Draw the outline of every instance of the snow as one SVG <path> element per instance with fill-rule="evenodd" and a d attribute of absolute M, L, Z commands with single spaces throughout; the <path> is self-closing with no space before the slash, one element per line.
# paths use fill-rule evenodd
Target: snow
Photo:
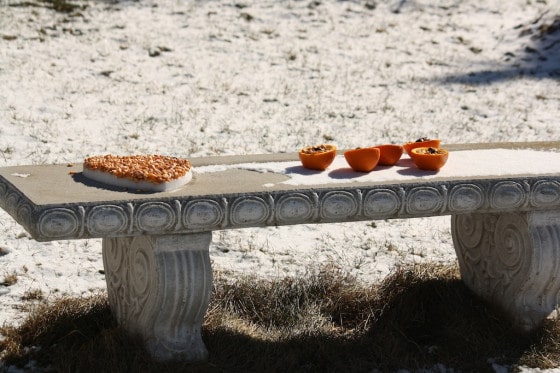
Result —
<path fill-rule="evenodd" d="M 368 173 L 356 172 L 352 170 L 342 155 L 336 156 L 332 164 L 324 171 L 306 170 L 299 161 L 281 162 L 248 163 L 224 165 L 216 165 L 197 167 L 195 172 L 200 174 L 205 173 L 223 171 L 229 169 L 245 169 L 265 173 L 269 172 L 287 175 L 289 179 L 280 183 L 291 185 L 307 185 L 332 184 L 358 182 L 388 182 L 399 183 L 414 180 L 428 180 L 438 178 L 448 178 L 481 179 L 496 176 L 501 177 L 525 175 L 535 175 L 558 174 L 560 163 L 560 153 L 555 151 L 546 151 L 522 149 L 479 149 L 464 151 L 453 151 L 444 167 L 437 171 L 419 170 L 405 153 L 395 166 L 377 166 L 373 171 Z"/>
<path fill-rule="evenodd" d="M 218 155 L 294 152 L 307 145 L 329 142 L 341 149 L 411 141 L 424 136 L 441 139 L 444 144 L 510 141 L 546 141 L 560 139 L 559 113 L 560 35 L 543 33 L 541 26 L 551 23 L 560 10 L 558 1 L 494 0 L 392 1 L 200 0 L 84 1 L 87 7 L 68 15 L 44 7 L 12 6 L 17 0 L 2 0 L 0 6 L 0 167 L 29 164 L 74 163 L 97 154 L 166 154 L 185 158 Z M 210 254 L 215 268 L 236 273 L 252 273 L 264 276 L 300 275 L 308 266 L 334 262 L 364 281 L 377 282 L 402 262 L 455 261 L 448 216 L 433 218 L 222 231 L 214 232 Z M 46 296 L 91 294 L 105 289 L 100 239 L 36 243 L 5 211 L 0 211 L 0 276 L 17 275 L 16 285 L 0 287 L 0 323 L 21 321 L 22 314 L 18 309 L 23 293 L 40 288 Z M 528 159 L 534 172 L 555 170 L 559 155 L 548 152 L 546 161 Z M 454 162 L 469 167 L 458 154 L 453 154 L 438 176 L 454 172 Z M 292 183 L 305 183 L 328 174 L 290 174 Z M 372 172 L 376 175 L 398 172 L 395 168 Z M 340 156 L 332 167 L 344 167 Z M 267 165 L 269 171 L 278 171 L 275 165 Z"/>

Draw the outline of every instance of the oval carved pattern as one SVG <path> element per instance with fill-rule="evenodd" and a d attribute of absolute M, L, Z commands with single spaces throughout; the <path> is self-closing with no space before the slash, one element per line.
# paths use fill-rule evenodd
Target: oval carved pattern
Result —
<path fill-rule="evenodd" d="M 414 215 L 419 214 L 425 214 L 434 213 L 440 209 L 443 204 L 443 197 L 438 189 L 431 187 L 418 187 L 411 190 L 408 197 L 406 206 L 409 213 Z"/>
<path fill-rule="evenodd" d="M 464 184 L 455 187 L 451 190 L 449 198 L 449 209 L 454 212 L 469 212 L 478 210 L 483 206 L 485 198 L 482 189 L 478 186 L 474 184 Z"/>
<path fill-rule="evenodd" d="M 358 204 L 353 194 L 349 192 L 341 191 L 333 191 L 325 194 L 321 202 L 321 214 L 324 219 L 331 220 L 341 220 L 349 218 L 357 214 L 358 212 Z"/>
<path fill-rule="evenodd" d="M 109 299 L 112 309 L 120 323 L 134 330 L 142 327 L 152 311 L 154 290 L 158 280 L 153 246 L 149 236 L 109 238 L 103 239 L 103 259 L 107 282 Z"/>
<path fill-rule="evenodd" d="M 176 222 L 176 218 L 174 210 L 167 204 L 163 203 L 154 202 L 152 203 L 145 203 L 140 206 L 136 214 L 137 219 L 136 221 L 140 230 L 148 232 L 164 232 L 172 229 Z"/>
<path fill-rule="evenodd" d="M 186 206 L 183 217 L 183 224 L 189 228 L 209 228 L 218 227 L 222 220 L 223 220 L 224 214 L 219 204 L 213 200 L 200 200 L 202 201 L 189 202 Z"/>
<path fill-rule="evenodd" d="M 471 260 L 478 260 L 480 255 L 478 248 L 481 246 L 484 236 L 484 220 L 477 214 L 461 214 L 454 217 L 454 226 L 453 238 L 457 240 L 456 244 L 467 251 L 465 252 Z"/>
<path fill-rule="evenodd" d="M 131 236 L 124 238 L 105 238 L 102 243 L 103 261 L 108 291 L 108 296 L 112 311 L 120 324 L 126 324 L 127 302 L 125 284 L 122 282 L 127 280 L 123 275 L 126 271 L 127 263 L 126 256 L 127 248 L 132 240 Z"/>
<path fill-rule="evenodd" d="M 401 201 L 396 193 L 389 189 L 377 190 L 369 191 L 364 198 L 364 213 L 367 217 L 374 218 L 380 218 L 389 217 L 396 214 L 399 210 L 401 205 Z"/>
<path fill-rule="evenodd" d="M 503 292 L 507 290 L 505 286 L 511 279 L 508 272 L 504 270 L 504 264 L 500 258 L 498 251 L 508 251 L 507 247 L 515 247 L 515 244 L 507 243 L 501 248 L 496 247 L 496 240 L 506 239 L 500 235 L 506 233 L 503 229 L 508 225 L 505 220 L 498 224 L 498 219 L 504 218 L 502 214 L 474 213 L 452 216 L 452 230 L 453 240 L 459 263 L 463 280 L 472 289 L 483 298 L 492 299 L 495 295 L 496 288 Z"/>
<path fill-rule="evenodd" d="M 314 210 L 312 200 L 307 196 L 301 193 L 297 193 L 281 197 L 276 204 L 276 217 L 277 221 L 289 223 L 306 222 L 312 218 Z"/>
<path fill-rule="evenodd" d="M 158 279 L 154 249 L 151 239 L 144 236 L 139 236 L 133 238 L 128 255 L 128 262 L 129 270 L 127 273 L 127 280 L 129 284 L 130 298 L 132 307 L 128 315 L 129 319 L 137 320 L 142 324 L 146 324 L 146 320 L 141 319 L 152 319 L 151 307 L 153 306 L 155 289 Z"/>
<path fill-rule="evenodd" d="M 231 211 L 231 221 L 233 225 L 261 225 L 268 219 L 271 209 L 263 199 L 259 197 L 244 197 L 238 199 L 233 203 Z"/>
<path fill-rule="evenodd" d="M 87 227 L 90 233 L 103 236 L 106 235 L 118 234 L 124 231 L 129 224 L 126 212 L 122 207 L 114 205 L 101 205 L 93 208 L 89 213 L 87 217 Z"/>
<path fill-rule="evenodd" d="M 5 183 L 0 182 L 0 206 L 3 207 L 4 207 L 5 203 L 5 196 L 7 188 Z"/>
<path fill-rule="evenodd" d="M 527 228 L 527 222 L 521 214 L 501 214 L 497 221 L 494 232 L 495 253 L 499 261 L 503 265 L 499 266 L 510 275 L 518 272 L 527 257 L 526 251 L 531 247 L 531 242 Z"/>
<path fill-rule="evenodd" d="M 32 210 L 33 212 L 31 205 L 25 202 L 21 201 L 17 208 L 17 218 L 21 223 L 26 228 L 31 226 Z"/>
<path fill-rule="evenodd" d="M 131 236 L 126 238 L 121 238 L 118 240 L 115 238 L 104 239 L 102 248 L 103 250 L 104 268 L 107 273 L 114 274 L 121 272 L 126 266 L 125 254 L 132 240 Z M 121 286 L 121 276 L 107 276 L 112 282 L 112 286 L 117 287 Z"/>
<path fill-rule="evenodd" d="M 40 216 L 38 224 L 41 235 L 50 238 L 55 238 L 72 237 L 79 229 L 79 221 L 77 215 L 72 210 L 64 208 L 55 208 L 57 209 L 52 209 L 45 212 Z"/>
<path fill-rule="evenodd" d="M 503 209 L 512 209 L 522 206 L 525 199 L 525 192 L 523 187 L 520 183 L 512 181 L 502 181 L 493 186 L 490 195 L 490 200 L 492 208 Z"/>
<path fill-rule="evenodd" d="M 13 213 L 17 213 L 17 207 L 19 203 L 20 199 L 20 195 L 18 193 L 11 191 L 13 192 L 8 192 L 8 193 L 5 200 L 5 207 L 6 211 L 13 214 Z"/>
<path fill-rule="evenodd" d="M 538 207 L 546 207 L 559 204 L 560 200 L 560 183 L 553 181 L 542 180 L 535 183 L 531 191 L 531 205 Z"/>

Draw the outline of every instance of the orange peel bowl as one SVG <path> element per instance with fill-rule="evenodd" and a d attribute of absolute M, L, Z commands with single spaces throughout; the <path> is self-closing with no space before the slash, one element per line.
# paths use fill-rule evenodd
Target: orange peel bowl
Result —
<path fill-rule="evenodd" d="M 412 157 L 412 150 L 416 148 L 423 147 L 439 148 L 440 146 L 440 142 L 442 142 L 438 139 L 419 139 L 413 142 L 409 142 L 404 144 L 403 147 L 409 156 Z"/>
<path fill-rule="evenodd" d="M 396 164 L 400 159 L 403 153 L 403 148 L 401 145 L 393 144 L 385 144 L 374 147 L 380 150 L 380 156 L 378 164 L 384 166 L 392 166 Z"/>
<path fill-rule="evenodd" d="M 415 164 L 419 169 L 436 171 L 437 170 L 444 166 L 448 159 L 449 154 L 447 150 L 439 148 L 426 147 L 422 147 L 413 149 L 411 158 Z"/>
<path fill-rule="evenodd" d="M 344 152 L 344 156 L 347 162 L 351 167 L 354 171 L 361 172 L 369 172 L 373 170 L 377 165 L 379 161 L 380 157 L 380 150 L 375 147 L 370 147 L 366 148 L 358 148 L 350 150 Z"/>
<path fill-rule="evenodd" d="M 320 145 L 310 146 L 300 149 L 298 154 L 301 162 L 304 167 L 308 169 L 322 171 L 328 168 L 335 158 L 337 149 L 335 145 L 329 144 L 322 144 Z"/>

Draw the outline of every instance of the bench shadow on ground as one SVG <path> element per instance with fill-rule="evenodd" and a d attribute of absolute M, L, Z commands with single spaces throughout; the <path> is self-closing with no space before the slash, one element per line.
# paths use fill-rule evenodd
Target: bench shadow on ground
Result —
<path fill-rule="evenodd" d="M 439 79 L 444 84 L 460 84 L 483 85 L 525 77 L 536 79 L 553 79 L 560 80 L 560 14 L 552 14 L 545 12 L 538 17 L 518 25 L 513 30 L 517 33 L 520 45 L 517 49 L 506 52 L 501 61 L 488 61 L 488 65 L 498 65 L 502 67 L 445 76 Z"/>
<path fill-rule="evenodd" d="M 372 310 L 371 314 L 363 313 L 364 321 L 369 323 L 362 333 L 344 333 L 333 316 L 333 333 L 310 329 L 288 338 L 269 340 L 254 337 L 225 325 L 219 328 L 203 331 L 203 337 L 210 352 L 210 360 L 205 366 L 219 371 L 238 372 L 244 371 L 323 372 L 370 372 L 376 369 L 383 371 L 395 371 L 405 368 L 413 371 L 440 364 L 463 371 L 494 371 L 488 361 L 492 360 L 499 364 L 516 364 L 529 348 L 531 339 L 515 334 L 507 321 L 483 302 L 475 298 L 459 279 L 429 279 L 408 284 L 402 290 L 403 283 L 386 284 L 393 293 L 357 306 Z"/>
<path fill-rule="evenodd" d="M 404 284 L 402 277 L 396 276 L 391 278 L 392 283 L 385 282 L 385 290 L 393 294 L 385 294 L 375 301 L 358 305 L 372 312 L 363 316 L 370 322 L 364 332 L 356 334 L 309 332 L 278 341 L 267 341 L 234 331 L 226 327 L 204 332 L 204 339 L 211 353 L 211 364 L 222 367 L 226 371 L 243 371 L 246 367 L 250 371 L 284 371 L 299 372 L 303 371 L 332 372 L 353 371 L 357 372 L 394 371 L 405 368 L 413 371 L 441 364 L 463 371 L 495 372 L 489 360 L 503 365 L 517 364 L 531 347 L 532 340 L 539 340 L 541 331 L 529 336 L 516 334 L 498 310 L 491 309 L 487 304 L 474 296 L 459 279 L 426 279 Z M 246 366 L 245 358 L 255 356 L 254 365 Z M 333 316 L 333 330 L 340 327 Z"/>
<path fill-rule="evenodd" d="M 383 371 L 396 371 L 403 368 L 415 370 L 440 364 L 458 371 L 494 372 L 493 362 L 500 365 L 519 364 L 530 351 L 542 351 L 544 347 L 538 344 L 547 332 L 540 330 L 529 336 L 516 334 L 502 315 L 474 296 L 456 275 L 422 278 L 410 271 L 404 270 L 388 277 L 381 285 L 375 297 L 365 297 L 358 292 L 350 302 L 325 311 L 328 324 L 311 319 L 303 319 L 298 332 L 291 332 L 292 325 L 283 325 L 284 320 L 270 320 L 266 324 L 249 321 L 258 311 L 258 303 L 246 309 L 247 313 L 220 321 L 218 325 L 203 326 L 203 339 L 210 353 L 208 361 L 196 364 L 180 363 L 159 363 L 150 361 L 138 340 L 124 336 L 122 331 L 115 327 L 107 304 L 97 312 L 85 315 L 75 314 L 70 321 L 68 316 L 49 321 L 48 328 L 41 328 L 43 333 L 57 331 L 58 336 L 37 336 L 38 340 L 29 341 L 27 361 L 20 361 L 21 365 L 37 359 L 37 353 L 46 353 L 49 361 L 64 362 L 61 371 L 105 371 L 110 366 L 112 372 L 138 371 L 149 372 L 286 372 L 370 372 L 376 369 Z M 270 331 L 267 338 L 259 337 L 257 329 Z M 210 306 L 210 311 L 224 306 L 214 302 Z M 52 347 L 53 338 L 58 342 Z"/>

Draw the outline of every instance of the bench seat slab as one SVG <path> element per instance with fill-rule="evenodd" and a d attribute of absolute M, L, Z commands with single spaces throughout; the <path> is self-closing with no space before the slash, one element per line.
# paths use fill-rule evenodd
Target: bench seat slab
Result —
<path fill-rule="evenodd" d="M 201 327 L 209 303 L 212 286 L 212 274 L 209 250 L 211 239 L 211 231 L 197 234 L 104 238 L 102 247 L 109 301 L 113 313 L 119 325 L 132 334 L 139 336 L 145 341 L 148 350 L 155 359 L 162 361 L 174 360 L 199 361 L 207 358 L 208 353 L 201 337 Z"/>
<path fill-rule="evenodd" d="M 539 327 L 544 319 L 557 310 L 560 300 L 560 211 L 533 211 L 535 212 L 479 213 L 453 215 L 451 224 L 454 246 L 457 254 L 462 278 L 465 284 L 475 293 L 492 304 L 499 306 L 511 319 L 516 327 L 521 331 L 529 332 Z"/>

